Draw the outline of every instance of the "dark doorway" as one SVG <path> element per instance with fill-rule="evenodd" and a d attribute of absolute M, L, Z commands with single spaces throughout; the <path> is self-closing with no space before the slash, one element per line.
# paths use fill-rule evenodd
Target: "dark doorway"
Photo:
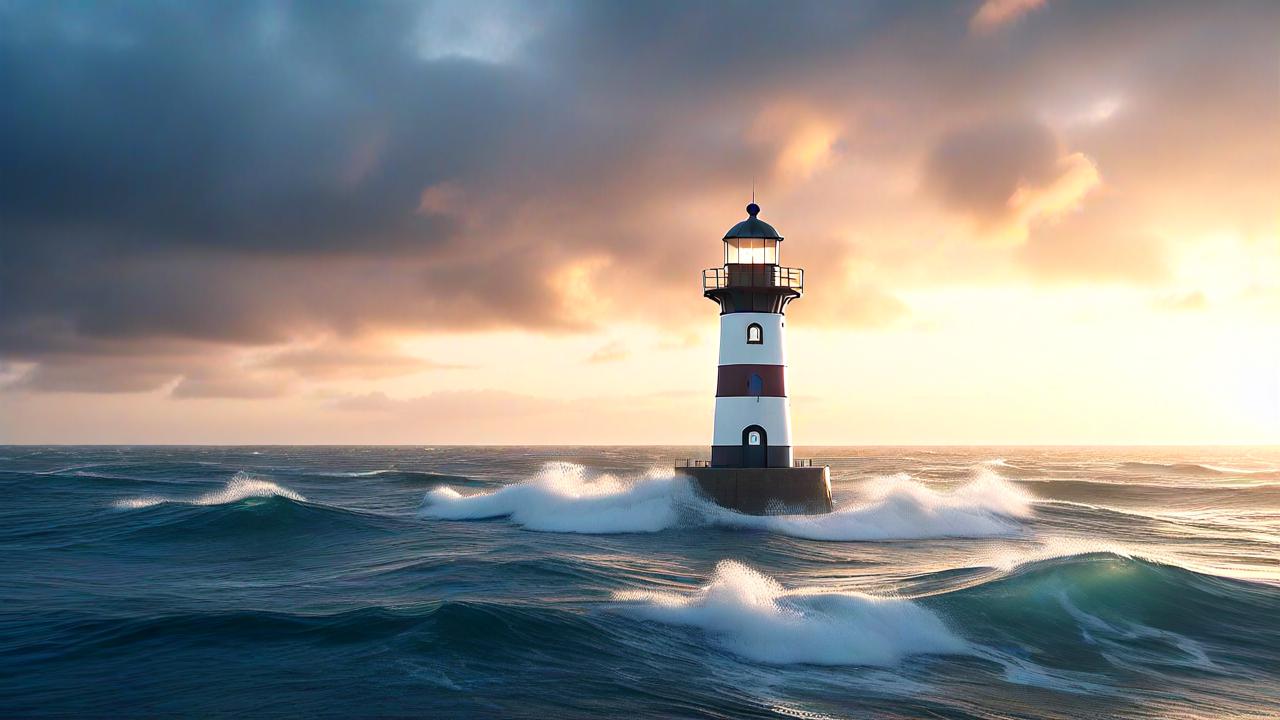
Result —
<path fill-rule="evenodd" d="M 744 429 L 742 438 L 743 446 L 743 467 L 754 468 L 760 468 L 767 467 L 768 448 L 767 435 L 762 426 L 754 425 Z"/>

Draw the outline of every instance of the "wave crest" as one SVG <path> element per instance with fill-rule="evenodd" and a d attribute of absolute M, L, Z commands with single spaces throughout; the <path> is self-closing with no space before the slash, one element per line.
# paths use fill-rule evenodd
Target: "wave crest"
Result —
<path fill-rule="evenodd" d="M 668 624 L 697 627 L 713 635 L 726 649 L 745 658 L 770 664 L 893 665 L 910 654 L 970 654 L 969 644 L 952 633 L 935 613 L 906 599 L 878 597 L 859 593 L 838 593 L 785 590 L 776 580 L 736 561 L 721 561 L 709 583 L 691 594 L 664 592 L 622 592 L 614 595 L 617 601 L 631 604 L 632 611 L 643 617 Z"/>
<path fill-rule="evenodd" d="M 306 498 L 297 492 L 269 481 L 263 480 L 242 471 L 236 473 L 223 488 L 192 498 L 175 498 L 153 495 L 121 499 L 114 502 L 113 507 L 120 509 L 140 509 L 166 503 L 172 503 L 201 506 L 223 505 L 237 502 L 250 498 L 280 497 L 299 502 L 305 502 Z"/>
<path fill-rule="evenodd" d="M 976 470 L 974 480 L 948 491 L 931 488 L 902 474 L 874 479 L 860 486 L 863 496 L 859 502 L 824 515 L 801 515 L 756 517 L 727 513 L 722 519 L 729 523 L 764 529 L 806 539 L 834 541 L 873 541 L 923 539 L 947 537 L 997 537 L 1015 535 L 1022 530 L 1017 520 L 1032 516 L 1033 496 L 984 467 Z"/>
<path fill-rule="evenodd" d="M 487 493 L 478 493 L 464 496 L 451 487 L 436 488 L 427 493 L 420 515 L 440 519 L 464 520 L 506 517 L 531 530 L 596 534 L 635 532 L 655 532 L 675 525 L 678 519 L 677 500 L 680 493 L 675 477 L 653 474 L 628 482 L 609 475 L 589 478 L 585 467 L 567 462 L 555 462 L 546 464 L 534 478 Z"/>
<path fill-rule="evenodd" d="M 904 475 L 877 478 L 860 485 L 860 502 L 826 515 L 749 516 L 710 503 L 695 492 L 686 477 L 666 475 L 657 469 L 637 479 L 625 480 L 606 474 L 591 479 L 585 467 L 567 462 L 548 463 L 534 478 L 493 491 L 464 495 L 451 487 L 439 487 L 427 493 L 420 514 L 425 518 L 471 520 L 506 517 L 530 530 L 595 534 L 661 531 L 681 524 L 712 525 L 770 531 L 806 539 L 838 541 L 874 541 L 922 539 L 944 537 L 986 537 L 1015 535 L 1022 529 L 1016 519 L 1030 517 L 1033 497 L 988 469 L 979 469 L 971 482 L 948 491 L 932 489 Z"/>

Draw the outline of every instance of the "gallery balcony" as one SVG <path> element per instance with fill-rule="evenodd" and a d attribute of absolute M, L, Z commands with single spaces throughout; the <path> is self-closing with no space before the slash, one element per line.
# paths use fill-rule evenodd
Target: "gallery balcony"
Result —
<path fill-rule="evenodd" d="M 787 267 L 771 264 L 728 264 L 721 267 L 705 269 L 703 273 L 703 285 L 704 293 L 720 289 L 751 288 L 780 288 L 794 290 L 798 294 L 803 291 L 804 279 L 804 269 Z"/>

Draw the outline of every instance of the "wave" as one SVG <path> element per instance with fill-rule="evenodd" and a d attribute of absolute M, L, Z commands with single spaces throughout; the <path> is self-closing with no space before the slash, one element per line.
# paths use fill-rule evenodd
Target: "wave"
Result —
<path fill-rule="evenodd" d="M 656 532 L 681 525 L 711 525 L 768 531 L 806 539 L 838 541 L 874 541 L 956 537 L 992 537 L 1016 535 L 1022 529 L 1017 520 L 1031 516 L 1034 497 L 988 469 L 978 469 L 972 481 L 949 491 L 935 490 L 903 475 L 873 479 L 860 486 L 862 497 L 855 503 L 825 515 L 750 516 L 727 510 L 700 497 L 686 477 L 667 475 L 657 470 L 629 481 L 605 474 L 592 479 L 585 467 L 564 461 L 546 464 L 534 478 L 493 491 L 464 495 L 449 486 L 427 492 L 420 515 L 434 519 L 473 520 L 506 517 L 530 530 L 595 534 L 641 532 Z"/>
<path fill-rule="evenodd" d="M 1276 479 L 1280 479 L 1280 468 L 1273 467 L 1257 468 L 1245 468 L 1204 463 L 1192 463 L 1178 462 L 1164 463 L 1152 461 L 1127 461 L 1119 463 L 1121 469 L 1166 471 L 1177 474 L 1200 476 L 1237 476 L 1241 475 Z"/>
<path fill-rule="evenodd" d="M 471 520 L 505 517 L 531 530 L 596 534 L 639 532 L 654 532 L 674 526 L 679 521 L 679 501 L 686 495 L 682 491 L 687 485 L 673 477 L 654 473 L 631 481 L 624 481 L 607 474 L 591 479 L 583 466 L 567 462 L 547 463 L 532 479 L 488 492 L 464 496 L 451 487 L 438 488 L 427 493 L 420 514 L 425 517 L 455 520 Z"/>
<path fill-rule="evenodd" d="M 709 583 L 693 593 L 630 591 L 615 593 L 614 600 L 628 604 L 631 611 L 644 618 L 675 625 L 698 627 L 712 635 L 729 651 L 749 659 L 770 664 L 871 665 L 891 666 L 910 654 L 969 654 L 970 645 L 952 633 L 936 614 L 908 600 L 853 593 L 835 593 L 784 589 L 777 581 L 737 561 L 721 561 Z"/>
<path fill-rule="evenodd" d="M 1216 674 L 1224 672 L 1214 648 L 1230 646 L 1234 651 L 1272 659 L 1280 636 L 1280 587 L 1203 573 L 1165 559 L 1154 559 L 1119 550 L 1082 550 L 1049 557 L 1030 558 L 993 577 L 917 601 L 937 610 L 966 631 L 966 637 L 1014 673 L 1026 669 L 1008 665 L 1010 655 L 992 650 L 1013 643 L 1021 648 L 1018 655 L 1040 655 L 1041 675 L 1078 679 L 1081 673 L 1113 678 L 1117 668 L 1151 673 L 1179 669 Z"/>
<path fill-rule="evenodd" d="M 302 538 L 317 534 L 335 537 L 341 534 L 387 534 L 401 532 L 403 520 L 384 514 L 311 501 L 289 488 L 239 472 L 221 488 L 193 497 L 139 496 L 117 500 L 112 504 L 119 512 L 104 513 L 95 519 L 95 533 L 102 537 L 129 539 L 144 543 L 167 542 L 207 544 L 214 541 L 253 544 L 259 548 L 269 537 L 271 542 L 286 538 Z"/>
<path fill-rule="evenodd" d="M 1023 528 L 1016 520 L 1032 517 L 1034 497 L 987 468 L 979 468 L 970 482 L 950 490 L 937 490 L 924 485 L 903 474 L 872 479 L 861 486 L 863 497 L 855 503 L 825 515 L 748 516 L 717 509 L 720 522 L 727 524 L 757 528 L 806 539 L 832 541 L 878 541 L 962 537 L 1001 537 L 1019 534 Z"/>
<path fill-rule="evenodd" d="M 433 486 L 450 483 L 461 484 L 472 484 L 476 481 L 466 476 L 425 471 L 405 470 L 390 468 L 381 470 L 325 473 L 331 477 L 366 478 L 376 478 L 412 486 Z"/>
<path fill-rule="evenodd" d="M 118 509 L 140 509 L 168 503 L 202 506 L 223 505 L 234 503 L 251 498 L 260 498 L 281 497 L 298 502 L 305 502 L 306 498 L 297 492 L 271 482 L 256 478 L 242 471 L 236 473 L 223 488 L 192 498 L 175 498 L 153 495 L 125 498 L 115 501 L 112 506 Z"/>
<path fill-rule="evenodd" d="M 314 652 L 315 643 L 384 643 L 398 637 L 428 634 L 434 651 L 446 646 L 477 654 L 509 651 L 513 634 L 528 642 L 587 653 L 600 644 L 598 628 L 589 620 L 566 610 L 527 607 L 479 601 L 448 601 L 396 607 L 362 607 L 331 613 L 314 614 L 258 610 L 157 614 L 123 618 L 103 616 L 76 619 L 55 625 L 36 641 L 42 654 L 82 657 L 93 653 L 111 655 L 135 646 L 145 647 L 162 637 L 167 648 L 214 643 L 239 646 L 264 643 L 295 644 L 306 652 Z"/>
<path fill-rule="evenodd" d="M 892 666 L 915 655 L 965 655 L 998 664 L 1010 682 L 1092 694 L 1115 692 L 1110 679 L 1120 670 L 1151 674 L 1182 670 L 1212 676 L 1231 672 L 1216 648 L 1229 647 L 1257 659 L 1274 658 L 1280 630 L 1280 588 L 1202 574 L 1187 568 L 1118 552 L 1095 550 L 1031 559 L 944 592 L 918 597 L 889 597 L 811 588 L 786 589 L 777 580 L 736 561 L 721 561 L 705 586 L 689 591 L 619 591 L 612 597 L 628 614 L 669 625 L 698 628 L 718 646 L 746 660 L 771 665 L 803 664 Z"/>

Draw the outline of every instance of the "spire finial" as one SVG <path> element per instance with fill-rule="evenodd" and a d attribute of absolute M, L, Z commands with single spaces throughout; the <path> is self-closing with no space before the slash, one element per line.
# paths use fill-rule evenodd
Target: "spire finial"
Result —
<path fill-rule="evenodd" d="M 753 202 L 748 205 L 746 209 L 748 213 L 751 218 L 755 218 L 760 211 L 760 206 L 753 201 Z"/>

